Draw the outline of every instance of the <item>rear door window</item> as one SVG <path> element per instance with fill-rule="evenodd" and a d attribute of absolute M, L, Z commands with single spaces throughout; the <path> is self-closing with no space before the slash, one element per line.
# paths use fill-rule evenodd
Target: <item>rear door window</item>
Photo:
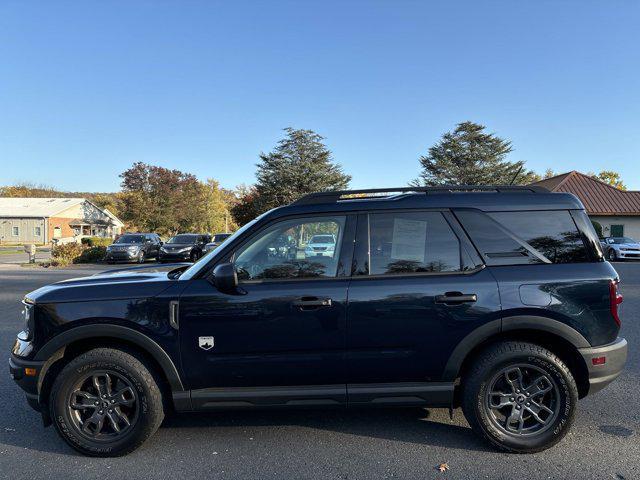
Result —
<path fill-rule="evenodd" d="M 470 263 L 459 240 L 447 222 L 441 212 L 400 212 L 396 213 L 369 214 L 369 236 L 370 244 L 369 275 L 392 275 L 412 273 L 457 272 L 462 270 Z"/>

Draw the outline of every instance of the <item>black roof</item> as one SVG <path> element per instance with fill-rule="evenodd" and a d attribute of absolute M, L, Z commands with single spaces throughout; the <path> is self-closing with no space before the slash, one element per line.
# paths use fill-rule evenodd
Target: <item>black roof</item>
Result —
<path fill-rule="evenodd" d="M 575 195 L 568 193 L 553 193 L 541 187 L 529 186 L 465 186 L 424 187 L 409 187 L 321 192 L 308 195 L 286 206 L 277 208 L 265 215 L 269 217 L 287 214 L 333 212 L 348 212 L 362 210 L 377 210 L 427 208 L 473 208 L 485 211 L 557 210 L 568 209 L 584 209 L 582 203 Z"/>

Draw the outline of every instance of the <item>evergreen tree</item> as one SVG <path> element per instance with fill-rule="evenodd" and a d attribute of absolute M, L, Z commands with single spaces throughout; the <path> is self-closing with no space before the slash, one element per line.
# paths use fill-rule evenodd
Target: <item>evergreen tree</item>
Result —
<path fill-rule="evenodd" d="M 458 124 L 454 131 L 445 133 L 440 141 L 430 148 L 427 155 L 419 158 L 422 170 L 418 179 L 414 180 L 413 185 L 488 185 L 527 184 L 536 180 L 536 176 L 533 172 L 525 170 L 523 161 L 509 162 L 506 157 L 513 150 L 510 142 L 485 131 L 485 126 L 468 121 Z"/>
<path fill-rule="evenodd" d="M 324 138 L 311 130 L 285 128 L 286 137 L 278 142 L 273 151 L 267 154 L 261 152 L 256 174 L 257 181 L 255 188 L 255 194 L 251 199 L 256 202 L 256 212 L 263 212 L 272 208 L 290 203 L 309 193 L 331 190 L 338 190 L 347 188 L 352 177 L 344 173 L 341 166 L 333 162 L 332 155 L 329 149 L 323 143 Z"/>

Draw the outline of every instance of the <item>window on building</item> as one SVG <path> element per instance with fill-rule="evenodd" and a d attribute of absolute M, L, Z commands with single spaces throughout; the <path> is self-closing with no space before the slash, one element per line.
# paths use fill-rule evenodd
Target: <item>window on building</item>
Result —
<path fill-rule="evenodd" d="M 441 212 L 413 212 L 409 213 L 395 213 L 373 214 L 369 215 L 370 245 L 370 275 L 386 275 L 428 272 L 453 272 L 463 270 L 463 253 L 460 242 L 443 216 Z"/>
<path fill-rule="evenodd" d="M 40 238 L 42 234 L 41 227 L 39 226 L 35 226 L 34 229 L 34 236 L 38 238 Z"/>
<path fill-rule="evenodd" d="M 15 236 L 19 236 L 20 234 L 19 226 L 13 226 L 12 229 L 12 235 Z"/>
<path fill-rule="evenodd" d="M 61 228 L 62 227 L 56 226 L 53 231 L 53 237 L 56 238 L 60 238 L 62 237 L 62 233 Z"/>

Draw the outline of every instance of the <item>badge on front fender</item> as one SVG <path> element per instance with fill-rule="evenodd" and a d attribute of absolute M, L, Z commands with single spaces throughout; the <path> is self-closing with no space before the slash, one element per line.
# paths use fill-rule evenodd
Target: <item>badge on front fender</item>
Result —
<path fill-rule="evenodd" d="M 209 350 L 213 348 L 214 346 L 214 337 L 212 336 L 200 336 L 198 340 L 199 347 L 204 350 Z"/>

